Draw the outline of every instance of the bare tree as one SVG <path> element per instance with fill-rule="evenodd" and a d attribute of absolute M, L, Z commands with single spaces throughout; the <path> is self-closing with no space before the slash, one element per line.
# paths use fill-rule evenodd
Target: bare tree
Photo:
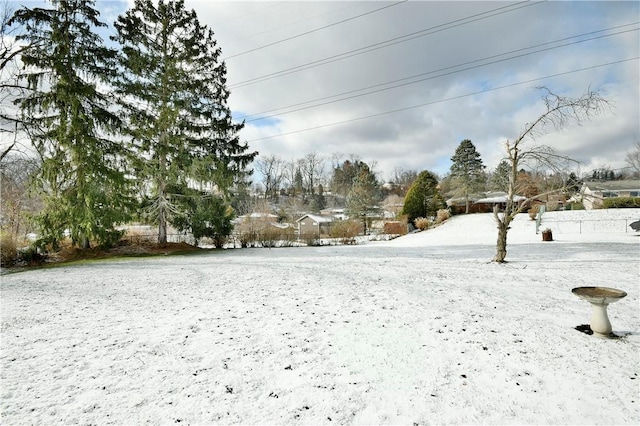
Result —
<path fill-rule="evenodd" d="M 547 110 L 534 121 L 525 125 L 524 129 L 513 142 L 507 141 L 505 145 L 507 155 L 506 159 L 510 166 L 508 192 L 504 211 L 500 212 L 495 207 L 494 214 L 497 223 L 498 233 L 495 262 L 505 262 L 507 254 L 507 236 L 510 224 L 518 213 L 522 212 L 531 199 L 546 195 L 543 193 L 527 199 L 523 204 L 514 201 L 517 191 L 518 177 L 521 167 L 527 164 L 536 163 L 554 171 L 561 169 L 561 164 L 572 160 L 566 156 L 558 155 L 550 146 L 540 145 L 527 146 L 526 142 L 550 131 L 550 127 L 557 130 L 567 126 L 571 122 L 580 123 L 587 119 L 599 114 L 609 105 L 608 101 L 598 93 L 590 90 L 580 98 L 572 98 L 560 96 L 553 93 L 546 87 L 539 88 L 544 92 L 543 100 Z"/>
<path fill-rule="evenodd" d="M 414 170 L 405 170 L 400 167 L 396 167 L 393 172 L 391 179 L 391 181 L 397 189 L 398 195 L 404 196 L 409 188 L 418 176 L 418 172 Z"/>
<path fill-rule="evenodd" d="M 314 152 L 306 155 L 300 162 L 300 169 L 302 173 L 305 191 L 305 193 L 311 195 L 315 194 L 315 188 L 320 183 L 324 173 L 324 159 L 318 154 Z"/>
<path fill-rule="evenodd" d="M 13 101 L 27 90 L 25 82 L 20 80 L 18 75 L 19 67 L 19 59 L 22 53 L 34 46 L 35 42 L 30 43 L 18 42 L 17 40 L 20 35 L 20 28 L 12 25 L 11 19 L 14 11 L 5 0 L 0 5 L 0 136 L 9 135 L 1 139 L 2 147 L 0 151 L 0 162 L 10 153 L 20 147 L 20 139 L 24 136 L 23 125 L 23 120 L 20 116 L 18 111 Z"/>
<path fill-rule="evenodd" d="M 277 199 L 279 190 L 283 181 L 284 163 L 280 158 L 274 155 L 270 155 L 272 156 L 260 157 L 255 161 L 255 168 L 262 176 L 262 181 L 265 188 L 265 198 L 270 199 Z"/>
<path fill-rule="evenodd" d="M 636 140 L 635 144 L 633 149 L 626 154 L 626 161 L 629 165 L 632 175 L 640 177 L 640 140 Z"/>
<path fill-rule="evenodd" d="M 41 206 L 40 199 L 30 197 L 28 191 L 30 179 L 33 177 L 40 166 L 35 159 L 19 155 L 14 154 L 6 156 L 0 165 L 0 229 L 7 232 L 15 238 L 20 235 L 24 235 L 31 231 L 26 220 L 26 215 L 36 213 Z"/>
<path fill-rule="evenodd" d="M 298 161 L 294 160 L 289 161 L 284 161 L 282 168 L 282 175 L 283 185 L 288 195 L 296 195 L 298 191 L 296 187 L 296 177 L 299 173 Z"/>

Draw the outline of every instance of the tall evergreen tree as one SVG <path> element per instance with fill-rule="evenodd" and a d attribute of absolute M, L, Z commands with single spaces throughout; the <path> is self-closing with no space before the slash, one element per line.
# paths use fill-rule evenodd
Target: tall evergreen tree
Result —
<path fill-rule="evenodd" d="M 219 61 L 220 49 L 216 46 L 213 31 L 199 22 L 195 11 L 185 9 L 184 0 L 166 1 L 136 0 L 134 6 L 116 21 L 117 34 L 114 38 L 121 46 L 120 64 L 121 76 L 117 81 L 128 120 L 128 127 L 138 153 L 137 178 L 148 186 L 145 190 L 150 199 L 151 212 L 158 225 L 158 243 L 165 243 L 167 226 L 180 211 L 179 197 L 188 196 L 187 186 L 199 182 L 225 193 L 236 183 L 248 175 L 247 167 L 257 154 L 249 152 L 246 143 L 241 143 L 238 134 L 244 124 L 233 124 L 227 102 L 229 92 L 226 86 L 226 65 Z"/>
<path fill-rule="evenodd" d="M 470 207 L 469 195 L 483 188 L 484 180 L 484 176 L 483 171 L 485 167 L 480 156 L 470 139 L 465 139 L 460 143 L 451 159 L 452 163 L 450 170 L 456 188 L 456 192 L 465 198 L 466 208 L 466 213 L 469 213 Z"/>
<path fill-rule="evenodd" d="M 187 231 L 191 233 L 195 240 L 196 247 L 202 238 L 206 237 L 212 239 L 216 248 L 222 248 L 228 237 L 233 230 L 233 219 L 234 213 L 232 208 L 226 204 L 222 198 L 217 196 L 203 193 L 193 189 L 187 188 L 187 197 L 181 197 L 178 201 L 181 205 L 180 214 L 176 215 L 174 222 L 174 226 L 180 231 Z"/>
<path fill-rule="evenodd" d="M 379 184 L 375 175 L 368 164 L 355 158 L 354 160 L 345 160 L 342 165 L 338 165 L 334 168 L 331 183 L 333 193 L 346 196 L 351 192 L 358 179 L 362 182 L 366 182 L 374 185 L 372 186 L 379 190 Z"/>
<path fill-rule="evenodd" d="M 25 26 L 24 34 L 19 38 L 32 47 L 22 52 L 21 58 L 24 68 L 21 77 L 25 79 L 29 90 L 28 94 L 19 100 L 25 126 L 29 129 L 34 146 L 42 160 L 42 167 L 37 180 L 37 188 L 44 193 L 44 210 L 36 218 L 44 242 L 57 243 L 68 229 L 74 243 L 83 248 L 88 248 L 92 240 L 102 244 L 110 243 L 120 235 L 114 227 L 128 218 L 129 204 L 127 182 L 122 165 L 123 145 L 108 136 L 119 127 L 119 121 L 109 108 L 111 103 L 98 87 L 101 82 L 112 78 L 113 66 L 108 63 L 116 54 L 105 47 L 95 28 L 104 27 L 92 0 L 51 0 L 52 8 L 21 8 L 13 15 L 12 22 Z"/>
<path fill-rule="evenodd" d="M 509 184 L 510 165 L 506 160 L 502 160 L 498 165 L 491 176 L 490 183 L 490 188 L 494 191 L 507 192 Z"/>
<path fill-rule="evenodd" d="M 351 216 L 360 217 L 363 221 L 365 235 L 367 232 L 367 222 L 375 211 L 379 209 L 375 205 L 380 201 L 381 197 L 380 186 L 375 176 L 366 163 L 357 161 L 354 168 L 357 172 L 353 179 L 346 201 L 346 212 Z M 348 162 L 344 162 L 346 167 Z"/>

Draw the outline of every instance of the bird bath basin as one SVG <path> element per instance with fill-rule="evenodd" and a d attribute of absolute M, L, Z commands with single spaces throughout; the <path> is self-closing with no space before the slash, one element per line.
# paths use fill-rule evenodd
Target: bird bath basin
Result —
<path fill-rule="evenodd" d="M 578 287 L 572 289 L 572 293 L 582 299 L 591 303 L 592 307 L 592 314 L 590 324 L 591 329 L 596 336 L 603 337 L 610 337 L 612 332 L 611 324 L 608 317 L 607 310 L 608 305 L 617 301 L 627 296 L 627 293 L 621 290 L 607 287 Z"/>

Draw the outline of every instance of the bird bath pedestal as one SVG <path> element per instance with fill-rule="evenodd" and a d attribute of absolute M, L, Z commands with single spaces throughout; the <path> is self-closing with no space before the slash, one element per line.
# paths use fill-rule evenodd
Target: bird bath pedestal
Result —
<path fill-rule="evenodd" d="M 572 289 L 572 293 L 584 300 L 589 301 L 592 305 L 592 314 L 590 324 L 591 329 L 596 336 L 601 337 L 610 337 L 612 331 L 612 327 L 608 317 L 607 310 L 608 305 L 617 301 L 625 297 L 627 293 L 621 290 L 605 287 L 578 287 Z"/>

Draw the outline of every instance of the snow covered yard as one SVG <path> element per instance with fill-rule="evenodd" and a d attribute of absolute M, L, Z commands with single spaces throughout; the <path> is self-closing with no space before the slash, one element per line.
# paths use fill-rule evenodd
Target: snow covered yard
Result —
<path fill-rule="evenodd" d="M 581 220 L 576 214 L 604 220 L 640 219 L 640 210 L 545 213 L 542 228 L 553 228 L 554 242 L 543 242 L 526 214 L 518 216 L 509 234 L 508 264 L 492 264 L 497 233 L 491 215 L 456 216 L 436 229 L 388 241 L 352 246 L 212 251 L 194 255 L 100 261 L 1 276 L 1 408 L 2 424 L 415 424 L 471 423 L 504 424 L 638 424 L 640 420 L 640 290 L 640 236 L 630 230 L 613 231 L 602 225 L 586 232 L 553 224 L 552 220 Z M 609 308 L 611 322 L 620 339 L 601 339 L 578 332 L 573 327 L 590 322 L 590 305 L 571 294 L 573 286 L 615 286 L 629 295 Z"/>

